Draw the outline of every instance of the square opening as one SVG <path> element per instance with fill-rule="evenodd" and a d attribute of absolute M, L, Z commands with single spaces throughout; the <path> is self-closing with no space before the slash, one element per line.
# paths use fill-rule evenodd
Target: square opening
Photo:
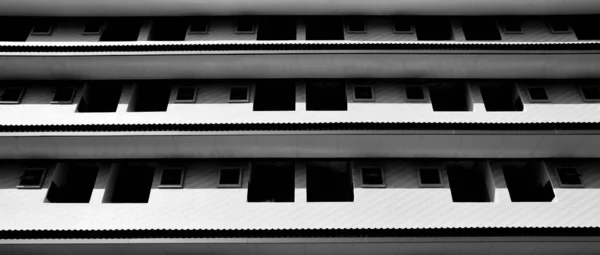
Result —
<path fill-rule="evenodd" d="M 233 168 L 234 167 L 229 167 L 227 168 L 221 168 L 219 174 L 218 188 L 219 187 L 241 187 L 242 185 L 242 168 L 237 167 Z"/>
<path fill-rule="evenodd" d="M 195 86 L 182 86 L 177 88 L 175 102 L 176 103 L 195 103 L 196 101 L 197 91 L 197 87 Z"/>
<path fill-rule="evenodd" d="M 207 34 L 209 30 L 209 21 L 207 18 L 199 17 L 189 18 L 189 28 L 188 33 L 191 34 Z"/>
<path fill-rule="evenodd" d="M 42 19 L 35 22 L 31 31 L 31 35 L 51 35 L 53 31 L 54 27 L 54 22 L 50 20 L 48 20 Z"/>
<path fill-rule="evenodd" d="M 43 183 L 46 173 L 47 169 L 43 168 L 26 168 L 22 176 L 20 177 L 20 181 L 18 185 L 17 184 L 17 188 L 24 189 L 38 189 L 42 187 Z"/>
<path fill-rule="evenodd" d="M 555 18 L 548 21 L 548 26 L 550 30 L 551 33 L 556 34 L 567 34 L 572 33 L 572 30 L 567 21 L 563 19 Z"/>
<path fill-rule="evenodd" d="M 296 40 L 297 29 L 297 25 L 296 18 L 292 17 L 272 16 L 260 18 L 259 27 L 257 35 L 257 40 Z"/>
<path fill-rule="evenodd" d="M 559 167 L 555 169 L 558 177 L 560 186 L 563 187 L 584 187 L 581 177 L 576 168 L 572 167 Z"/>
<path fill-rule="evenodd" d="M 580 86 L 579 89 L 580 93 L 585 101 L 600 101 L 600 86 Z"/>
<path fill-rule="evenodd" d="M 444 187 L 443 183 L 440 169 L 435 167 L 420 167 L 422 168 L 418 168 L 418 172 L 419 184 L 420 187 Z"/>
<path fill-rule="evenodd" d="M 385 187 L 385 179 L 384 175 L 383 168 L 379 167 L 362 167 L 361 169 L 362 183 L 361 187 Z"/>
<path fill-rule="evenodd" d="M 185 169 L 181 167 L 169 167 L 163 169 L 159 186 L 157 187 L 162 188 L 183 188 L 183 184 L 185 172 Z"/>
<path fill-rule="evenodd" d="M 65 88 L 57 88 L 54 95 L 52 101 L 49 103 L 56 104 L 71 104 L 75 95 L 76 89 L 67 87 Z"/>
<path fill-rule="evenodd" d="M 253 162 L 250 176 L 247 202 L 294 202 L 295 180 L 295 169 L 294 162 L 280 161 L 274 162 Z"/>
<path fill-rule="evenodd" d="M 121 84 L 115 84 L 112 82 L 96 82 L 92 83 L 88 83 L 83 92 L 82 98 L 80 100 L 78 105 L 77 112 L 115 112 L 118 106 L 122 90 Z"/>
<path fill-rule="evenodd" d="M 104 27 L 105 21 L 101 19 L 92 19 L 88 21 L 84 28 L 83 34 L 86 35 L 99 35 L 101 34 Z"/>
<path fill-rule="evenodd" d="M 341 18 L 337 17 L 312 16 L 306 18 L 306 40 L 344 40 L 344 27 Z"/>
<path fill-rule="evenodd" d="M 0 96 L 0 103 L 3 104 L 19 104 L 24 94 L 24 88 L 4 88 L 3 90 L 2 88 L 2 93 Z"/>
<path fill-rule="evenodd" d="M 349 17 L 344 20 L 346 25 L 347 31 L 349 33 L 354 34 L 354 33 L 358 34 L 362 34 L 367 33 L 367 28 L 364 19 L 359 17 Z"/>
<path fill-rule="evenodd" d="M 296 102 L 296 88 L 294 80 L 261 80 L 257 82 L 255 88 L 253 110 L 256 111 L 294 111 Z"/>
<path fill-rule="evenodd" d="M 351 173 L 348 161 L 314 161 L 310 162 L 307 162 L 307 202 L 354 202 L 352 173 Z"/>
<path fill-rule="evenodd" d="M 502 167 L 508 190 L 512 201 L 515 202 L 551 202 L 555 196 L 549 176 L 542 162 L 528 162 L 530 163 L 512 164 L 507 164 Z"/>
<path fill-rule="evenodd" d="M 229 98 L 228 102 L 233 103 L 245 103 L 249 102 L 249 98 L 250 90 L 248 86 L 237 86 L 235 87 L 231 87 L 230 89 Z"/>
<path fill-rule="evenodd" d="M 478 41 L 497 40 L 501 40 L 501 36 L 498 30 L 496 23 L 493 19 L 488 18 L 476 17 L 469 18 L 464 18 L 461 22 L 466 41 Z"/>
<path fill-rule="evenodd" d="M 100 38 L 100 41 L 137 41 L 142 24 L 140 19 L 136 18 L 111 18 L 106 21 L 105 25 Z"/>
<path fill-rule="evenodd" d="M 181 18 L 158 18 L 153 21 L 149 37 L 149 41 L 181 41 L 185 40 L 188 24 L 185 19 Z"/>
<path fill-rule="evenodd" d="M 422 17 L 417 19 L 416 20 L 416 29 L 417 39 L 426 41 L 445 40 L 453 40 L 453 29 L 450 22 L 448 18 L 438 17 Z"/>
<path fill-rule="evenodd" d="M 98 167 L 91 164 L 58 164 L 59 166 L 55 172 L 46 197 L 46 202 L 53 203 L 89 203 L 98 173 Z"/>
<path fill-rule="evenodd" d="M 546 87 L 536 86 L 534 87 L 528 87 L 527 89 L 530 101 L 533 102 L 550 102 L 550 99 L 545 88 Z"/>
<path fill-rule="evenodd" d="M 475 164 L 475 162 L 463 164 L 450 164 L 446 166 L 449 184 L 451 191 L 453 202 L 492 202 L 494 197 L 489 193 L 495 189 L 488 187 L 486 179 L 491 179 L 491 176 L 488 170 L 484 168 L 485 164 Z"/>
<path fill-rule="evenodd" d="M 112 170 L 110 175 L 105 193 L 103 199 L 103 203 L 148 203 L 154 175 L 154 168 L 150 166 L 135 164 L 125 165 Z"/>
<path fill-rule="evenodd" d="M 11 41 L 22 42 L 26 41 L 30 34 L 31 33 L 33 24 L 31 19 L 24 17 L 0 17 L 0 41 Z"/>
<path fill-rule="evenodd" d="M 432 105 L 434 111 L 470 111 L 470 103 L 468 99 L 467 87 L 462 84 L 440 84 L 429 87 L 429 92 Z"/>
<path fill-rule="evenodd" d="M 503 19 L 499 21 L 499 22 L 505 34 L 522 34 L 523 32 L 521 24 L 521 21 L 516 19 Z"/>
<path fill-rule="evenodd" d="M 365 101 L 370 102 L 375 101 L 373 90 L 372 86 L 354 86 L 354 101 L 358 102 Z"/>
<path fill-rule="evenodd" d="M 306 87 L 306 110 L 311 111 L 347 111 L 347 104 L 346 85 L 341 81 L 308 81 Z"/>
<path fill-rule="evenodd" d="M 520 97 L 517 89 L 514 84 L 491 84 L 487 85 L 481 85 L 479 86 L 486 110 L 487 111 L 523 111 L 523 104 Z"/>
<path fill-rule="evenodd" d="M 592 15 L 588 16 L 578 16 L 570 21 L 571 25 L 574 32 L 578 40 L 600 40 L 600 30 L 596 24 L 600 24 L 600 16 L 596 15 Z"/>
<path fill-rule="evenodd" d="M 251 34 L 255 33 L 256 29 L 256 19 L 252 17 L 241 17 L 237 19 L 236 33 Z"/>
<path fill-rule="evenodd" d="M 168 106 L 171 88 L 167 85 L 152 81 L 154 82 L 140 82 L 135 88 L 134 93 L 129 104 L 129 112 L 163 112 L 167 110 Z"/>
<path fill-rule="evenodd" d="M 392 21 L 393 31 L 394 33 L 405 34 L 410 34 L 414 33 L 414 27 L 413 27 L 411 19 L 410 19 L 406 17 L 394 17 Z"/>
<path fill-rule="evenodd" d="M 409 101 L 425 101 L 425 95 L 422 87 L 420 86 L 409 86 L 405 87 L 406 100 Z"/>

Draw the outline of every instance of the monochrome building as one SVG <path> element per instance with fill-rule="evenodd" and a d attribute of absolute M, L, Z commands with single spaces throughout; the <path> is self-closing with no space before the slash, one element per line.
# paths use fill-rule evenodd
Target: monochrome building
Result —
<path fill-rule="evenodd" d="M 9 0 L 0 2 L 0 254 L 463 254 L 600 255 L 600 1 L 432 0 L 275 0 L 151 0 Z"/>

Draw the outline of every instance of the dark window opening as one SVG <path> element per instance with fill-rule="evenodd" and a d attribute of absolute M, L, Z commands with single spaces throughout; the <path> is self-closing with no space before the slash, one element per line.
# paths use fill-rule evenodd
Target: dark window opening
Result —
<path fill-rule="evenodd" d="M 393 20 L 393 31 L 396 33 L 413 33 L 414 31 L 413 29 L 411 20 L 407 18 L 403 17 L 394 17 Z"/>
<path fill-rule="evenodd" d="M 581 179 L 581 175 L 578 172 L 576 168 L 566 167 L 562 167 L 560 168 L 556 168 L 556 171 L 558 175 L 561 185 L 568 186 L 580 186 L 583 184 Z"/>
<path fill-rule="evenodd" d="M 271 16 L 269 17 L 265 17 L 260 19 L 258 32 L 257 36 L 257 40 L 296 40 L 297 26 L 296 19 L 293 17 L 285 17 Z"/>
<path fill-rule="evenodd" d="M 84 34 L 100 34 L 104 25 L 104 20 L 98 19 L 91 19 L 93 20 L 89 20 L 84 29 Z"/>
<path fill-rule="evenodd" d="M 248 189 L 248 202 L 294 202 L 295 178 L 295 168 L 293 162 L 258 162 L 253 163 L 250 177 L 250 181 Z"/>
<path fill-rule="evenodd" d="M 44 168 L 29 168 L 25 170 L 23 174 L 20 178 L 20 181 L 16 188 L 41 188 L 46 174 L 46 169 Z"/>
<path fill-rule="evenodd" d="M 218 187 L 241 187 L 242 173 L 242 169 L 240 168 L 220 168 Z"/>
<path fill-rule="evenodd" d="M 31 29 L 31 34 L 36 35 L 50 35 L 52 32 L 54 27 L 54 23 L 52 20 L 46 19 L 35 20 L 33 27 L 32 31 Z"/>
<path fill-rule="evenodd" d="M 241 86 L 237 87 L 231 87 L 230 90 L 229 98 L 229 102 L 249 102 L 249 87 L 247 86 Z"/>
<path fill-rule="evenodd" d="M 113 82 L 89 82 L 78 105 L 77 112 L 115 112 L 118 106 L 122 90 L 121 84 L 113 84 Z"/>
<path fill-rule="evenodd" d="M 530 97 L 531 101 L 548 101 L 549 99 L 548 95 L 545 88 L 543 87 L 528 87 L 527 90 Z"/>
<path fill-rule="evenodd" d="M 462 165 L 451 165 L 447 166 L 448 181 L 450 186 L 453 202 L 491 202 L 491 198 L 486 183 L 485 177 L 481 170 L 474 167 L 470 168 Z"/>
<path fill-rule="evenodd" d="M 600 24 L 600 16 L 593 15 L 595 16 L 578 16 L 577 18 L 573 19 L 571 24 L 576 36 L 578 40 L 600 40 L 600 29 L 598 29 L 598 24 Z"/>
<path fill-rule="evenodd" d="M 352 17 L 350 18 L 346 18 L 345 21 L 347 28 L 348 32 L 351 33 L 365 33 L 367 32 L 367 28 L 365 22 L 363 18 L 356 17 Z"/>
<path fill-rule="evenodd" d="M 384 178 L 383 169 L 380 167 L 363 167 L 361 169 L 362 183 L 362 187 L 385 187 L 385 182 Z"/>
<path fill-rule="evenodd" d="M 141 82 L 136 86 L 135 93 L 132 97 L 129 107 L 129 111 L 134 112 L 149 112 L 166 111 L 168 106 L 171 87 L 165 84 L 159 84 L 159 82 Z"/>
<path fill-rule="evenodd" d="M 111 174 L 103 200 L 103 203 L 147 203 L 149 199 L 152 184 L 154 175 L 154 168 L 149 166 L 137 165 L 125 165 L 118 169 L 113 170 Z"/>
<path fill-rule="evenodd" d="M 185 19 L 181 18 L 158 18 L 153 22 L 149 37 L 149 40 L 154 41 L 181 41 L 185 40 L 188 25 Z"/>
<path fill-rule="evenodd" d="M 254 111 L 295 111 L 296 91 L 295 82 L 292 80 L 261 80 L 255 85 L 254 102 L 253 107 Z"/>
<path fill-rule="evenodd" d="M 373 101 L 374 99 L 373 88 L 370 86 L 354 86 L 354 99 L 357 101 Z"/>
<path fill-rule="evenodd" d="M 100 38 L 100 41 L 137 41 L 141 27 L 141 22 L 139 19 L 131 18 L 116 18 L 108 20 Z"/>
<path fill-rule="evenodd" d="M 405 91 L 407 100 L 413 100 L 420 101 L 425 100 L 425 97 L 424 92 L 422 87 L 418 86 L 407 86 L 406 88 L 405 86 Z"/>
<path fill-rule="evenodd" d="M 306 40 L 344 40 L 344 31 L 343 24 L 341 18 L 335 17 L 320 17 L 310 17 L 306 18 Z"/>
<path fill-rule="evenodd" d="M 177 90 L 175 102 L 195 102 L 196 99 L 197 89 L 196 87 L 188 86 L 184 87 L 178 87 Z"/>
<path fill-rule="evenodd" d="M 417 39 L 426 41 L 431 40 L 453 40 L 453 30 L 450 22 L 447 18 L 437 17 L 423 17 L 416 20 L 416 29 Z"/>
<path fill-rule="evenodd" d="M 75 89 L 73 88 L 57 88 L 55 92 L 54 96 L 51 102 L 52 103 L 65 103 L 69 104 L 72 103 L 74 95 L 75 95 Z"/>
<path fill-rule="evenodd" d="M 418 170 L 419 175 L 420 185 L 423 186 L 439 186 L 443 185 L 441 177 L 440 169 L 438 168 L 419 168 L 419 172 Z"/>
<path fill-rule="evenodd" d="M 429 91 L 432 105 L 434 111 L 469 111 L 468 101 L 467 96 L 467 90 L 466 86 L 459 84 L 455 85 L 437 85 L 429 87 Z"/>
<path fill-rule="evenodd" d="M 306 109 L 310 111 L 347 111 L 347 103 L 346 88 L 343 81 L 309 81 L 306 86 Z"/>
<path fill-rule="evenodd" d="M 0 96 L 0 103 L 19 103 L 24 93 L 24 89 L 22 88 L 5 88 Z"/>
<path fill-rule="evenodd" d="M 585 100 L 600 100 L 600 87 L 596 86 L 583 86 L 579 88 Z"/>
<path fill-rule="evenodd" d="M 26 41 L 29 35 L 32 30 L 32 26 L 31 20 L 25 18 L 15 17 L 0 17 L 0 41 L 12 41 L 21 42 Z"/>
<path fill-rule="evenodd" d="M 183 186 L 184 174 L 184 169 L 182 168 L 165 168 L 162 172 L 159 188 L 182 188 Z"/>
<path fill-rule="evenodd" d="M 205 18 L 195 17 L 197 18 L 190 18 L 189 20 L 190 22 L 189 33 L 193 33 L 202 34 L 208 33 L 209 27 L 209 20 Z"/>
<path fill-rule="evenodd" d="M 252 17 L 240 17 L 239 19 L 238 17 L 237 25 L 236 29 L 237 33 L 253 33 L 255 32 L 256 24 L 256 19 Z"/>
<path fill-rule="evenodd" d="M 474 40 L 478 41 L 481 40 L 501 40 L 501 36 L 498 30 L 496 23 L 493 19 L 485 18 L 464 18 L 462 21 L 462 26 L 465 37 L 465 39 L 469 41 Z"/>
<path fill-rule="evenodd" d="M 523 166 L 513 165 L 507 165 L 503 166 L 503 170 L 508 190 L 512 201 L 515 202 L 551 202 L 555 196 L 548 174 L 540 162 L 534 163 L 530 162 Z"/>
<path fill-rule="evenodd" d="M 521 33 L 523 32 L 520 21 L 519 20 L 511 19 L 503 19 L 505 20 L 501 20 L 500 23 L 502 26 L 505 33 Z"/>
<path fill-rule="evenodd" d="M 559 19 L 553 19 L 548 22 L 549 27 L 552 33 L 570 33 L 571 31 L 571 29 L 569 25 L 565 20 Z"/>
<path fill-rule="evenodd" d="M 318 162 L 307 162 L 307 202 L 350 202 L 354 201 L 352 175 L 347 161 L 322 161 Z"/>
<path fill-rule="evenodd" d="M 481 85 L 480 89 L 484 104 L 487 111 L 522 111 L 523 109 L 521 99 L 518 94 L 516 86 L 512 84 L 501 84 L 493 85 Z"/>
<path fill-rule="evenodd" d="M 55 172 L 49 189 L 46 198 L 49 203 L 88 203 L 91 197 L 97 176 L 98 172 L 98 167 L 92 165 L 76 164 L 65 164 L 64 168 L 59 169 Z"/>

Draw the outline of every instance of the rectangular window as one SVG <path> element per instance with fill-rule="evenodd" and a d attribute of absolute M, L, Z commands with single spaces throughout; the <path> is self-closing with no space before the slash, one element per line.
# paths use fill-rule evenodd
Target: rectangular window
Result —
<path fill-rule="evenodd" d="M 190 22 L 188 33 L 191 34 L 207 34 L 209 30 L 209 20 L 206 18 L 195 17 L 197 18 L 192 18 L 189 20 Z"/>
<path fill-rule="evenodd" d="M 469 111 L 471 102 L 470 102 L 467 91 L 468 87 L 463 84 L 437 84 L 429 87 L 429 92 L 432 105 L 434 111 Z"/>
<path fill-rule="evenodd" d="M 453 40 L 453 29 L 449 19 L 442 17 L 421 17 L 415 20 L 415 24 L 417 37 L 418 40 L 430 41 L 445 40 Z"/>
<path fill-rule="evenodd" d="M 493 195 L 489 191 L 494 189 L 489 188 L 485 178 L 492 179 L 490 175 L 486 176 L 486 173 L 490 170 L 485 169 L 483 164 L 478 164 L 474 162 L 467 162 L 469 163 L 457 164 L 450 164 L 446 166 L 448 180 L 452 196 L 453 202 L 492 202 Z"/>
<path fill-rule="evenodd" d="M 344 27 L 341 18 L 337 17 L 312 16 L 307 18 L 306 19 L 306 40 L 344 40 Z"/>
<path fill-rule="evenodd" d="M 406 101 L 418 101 L 423 102 L 421 101 L 426 101 L 425 95 L 423 89 L 423 87 L 419 86 L 406 86 L 405 89 Z"/>
<path fill-rule="evenodd" d="M 502 29 L 505 34 L 522 34 L 523 32 L 520 20 L 512 19 L 504 19 L 499 21 L 500 26 L 501 24 Z"/>
<path fill-rule="evenodd" d="M 122 86 L 120 84 L 116 84 L 112 81 L 101 82 L 96 81 L 92 82 L 88 82 L 84 89 L 82 97 L 79 102 L 77 109 L 77 112 L 115 112 L 118 106 L 122 90 Z"/>
<path fill-rule="evenodd" d="M 362 34 L 367 33 L 367 27 L 365 23 L 363 18 L 356 17 L 352 17 L 350 18 L 346 18 L 345 21 L 347 32 L 351 34 Z"/>
<path fill-rule="evenodd" d="M 194 103 L 196 102 L 197 92 L 197 87 L 195 86 L 182 86 L 176 88 L 176 97 L 174 102 L 177 103 Z"/>
<path fill-rule="evenodd" d="M 413 34 L 414 32 L 414 27 L 410 19 L 405 17 L 394 17 L 393 20 L 393 32 L 399 34 Z"/>
<path fill-rule="evenodd" d="M 297 28 L 297 23 L 295 17 L 274 16 L 267 16 L 261 18 L 259 22 L 259 27 L 257 35 L 257 40 L 261 41 L 264 40 L 296 40 Z"/>
<path fill-rule="evenodd" d="M 158 187 L 161 188 L 183 188 L 183 184 L 185 172 L 185 169 L 181 167 L 169 167 L 163 169 L 160 183 Z"/>
<path fill-rule="evenodd" d="M 555 169 L 558 177 L 560 186 L 563 187 L 584 187 L 581 177 L 576 168 L 572 167 L 559 167 Z"/>
<path fill-rule="evenodd" d="M 600 86 L 579 86 L 579 91 L 584 101 L 589 102 L 596 102 L 600 101 Z"/>
<path fill-rule="evenodd" d="M 555 196 L 549 175 L 542 162 L 536 161 L 537 162 L 532 162 L 516 164 L 517 163 L 507 164 L 502 167 L 506 183 L 512 202 L 551 202 Z"/>
<path fill-rule="evenodd" d="M 0 104 L 19 104 L 24 94 L 25 88 L 20 88 L 14 87 L 12 88 L 5 88 L 1 90 L 0 99 Z"/>
<path fill-rule="evenodd" d="M 248 202 L 294 202 L 295 180 L 295 167 L 293 161 L 263 161 L 261 162 L 253 162 L 251 170 L 248 191 Z"/>
<path fill-rule="evenodd" d="M 71 104 L 75 95 L 76 89 L 74 88 L 70 88 L 64 87 L 62 88 L 57 88 L 54 95 L 52 101 L 49 103 L 54 104 Z"/>
<path fill-rule="evenodd" d="M 347 161 L 311 161 L 307 163 L 307 179 L 306 183 L 307 187 L 307 202 L 354 202 L 352 173 L 351 172 Z"/>
<path fill-rule="evenodd" d="M 510 84 L 483 84 L 479 86 L 486 110 L 487 111 L 523 111 L 523 104 L 519 95 L 517 88 L 514 84 L 508 83 Z"/>
<path fill-rule="evenodd" d="M 112 18 L 107 20 L 101 35 L 100 41 L 137 41 L 141 28 L 142 24 L 141 19 L 137 18 Z"/>
<path fill-rule="evenodd" d="M 551 33 L 556 34 L 569 34 L 573 32 L 571 28 L 568 23 L 564 20 L 560 19 L 553 19 L 549 21 L 548 22 L 548 26 Z"/>
<path fill-rule="evenodd" d="M 42 187 L 43 183 L 46 173 L 47 169 L 43 168 L 26 168 L 22 176 L 20 177 L 20 181 L 18 185 L 17 184 L 17 188 L 24 189 L 38 189 Z"/>
<path fill-rule="evenodd" d="M 50 20 L 39 20 L 34 24 L 30 34 L 33 35 L 51 35 L 53 31 L 54 27 L 54 23 Z"/>
<path fill-rule="evenodd" d="M 346 87 L 343 81 L 327 80 L 321 81 L 308 81 L 306 87 L 306 110 L 311 111 L 347 111 L 347 100 Z"/>
<path fill-rule="evenodd" d="M 145 82 L 140 82 L 135 86 L 134 93 L 131 98 L 128 108 L 128 112 L 162 112 L 167 111 L 171 89 L 170 86 L 159 81 L 143 81 Z"/>
<path fill-rule="evenodd" d="M 497 40 L 501 40 L 501 36 L 498 30 L 496 23 L 493 19 L 480 17 L 472 17 L 468 18 L 463 18 L 462 22 L 462 26 L 466 41 L 480 41 Z"/>
<path fill-rule="evenodd" d="M 103 203 L 148 203 L 154 176 L 154 167 L 141 164 L 128 164 L 115 169 L 111 172 L 103 200 Z"/>
<path fill-rule="evenodd" d="M 444 187 L 444 186 L 440 169 L 435 167 L 420 167 L 422 168 L 418 168 L 418 172 L 419 184 L 420 187 Z"/>
<path fill-rule="evenodd" d="M 256 19 L 251 17 L 241 17 L 237 19 L 236 33 L 241 34 L 252 34 L 256 32 Z"/>
<path fill-rule="evenodd" d="M 362 167 L 361 169 L 362 183 L 361 187 L 375 187 L 382 188 L 386 186 L 385 182 L 385 178 L 383 168 L 379 167 Z"/>
<path fill-rule="evenodd" d="M 249 86 L 236 86 L 230 88 L 229 98 L 228 102 L 233 103 L 245 103 L 249 102 L 250 93 L 250 89 Z"/>
<path fill-rule="evenodd" d="M 188 27 L 187 21 L 183 18 L 178 18 L 170 17 L 168 18 L 158 18 L 153 21 L 149 36 L 149 41 L 181 41 L 185 40 Z"/>
<path fill-rule="evenodd" d="M 296 88 L 294 80 L 270 80 L 262 80 L 258 81 L 255 87 L 253 110 L 256 111 L 294 111 L 296 102 Z"/>
<path fill-rule="evenodd" d="M 531 86 L 526 88 L 529 96 L 530 102 L 551 102 L 551 101 L 548 95 L 545 87 L 539 86 Z"/>
<path fill-rule="evenodd" d="M 374 94 L 372 86 L 354 86 L 354 101 L 357 102 L 370 102 L 375 101 Z"/>
<path fill-rule="evenodd" d="M 92 19 L 88 21 L 84 28 L 83 34 L 86 35 L 99 35 L 101 34 L 104 27 L 105 21 L 101 19 Z"/>
<path fill-rule="evenodd" d="M 221 168 L 219 174 L 218 188 L 219 187 L 241 187 L 242 185 L 242 168 L 236 167 L 227 167 L 225 168 Z"/>
<path fill-rule="evenodd" d="M 53 175 L 53 179 L 48 190 L 46 201 L 50 203 L 89 203 L 98 173 L 98 167 L 93 164 L 88 164 L 70 163 L 68 164 L 58 164 L 57 169 Z"/>

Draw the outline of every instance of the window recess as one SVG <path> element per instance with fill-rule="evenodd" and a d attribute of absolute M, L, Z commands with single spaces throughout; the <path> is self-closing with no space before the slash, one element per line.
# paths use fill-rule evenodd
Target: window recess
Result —
<path fill-rule="evenodd" d="M 105 21 L 100 19 L 90 19 L 92 20 L 88 20 L 88 21 L 84 28 L 83 34 L 86 35 L 99 35 L 101 34 L 103 29 L 104 29 Z"/>
<path fill-rule="evenodd" d="M 248 86 L 235 86 L 230 88 L 229 98 L 228 102 L 231 103 L 246 103 L 250 101 L 249 99 L 250 95 L 250 87 Z"/>
<path fill-rule="evenodd" d="M 551 102 L 545 87 L 541 86 L 529 86 L 528 88 L 527 86 L 528 97 L 529 95 L 530 102 L 536 102 L 534 103 L 542 102 L 547 103 Z"/>
<path fill-rule="evenodd" d="M 423 87 L 419 86 L 406 86 L 405 89 L 406 101 L 410 101 L 421 102 L 426 101 L 425 95 Z"/>
<path fill-rule="evenodd" d="M 227 188 L 237 187 L 241 187 L 242 185 L 242 168 L 238 167 L 226 167 L 220 169 L 219 176 L 218 187 Z"/>
<path fill-rule="evenodd" d="M 275 16 L 268 16 L 262 17 L 259 21 L 259 27 L 257 33 L 257 40 L 296 40 L 297 28 L 297 22 L 295 17 Z"/>
<path fill-rule="evenodd" d="M 493 19 L 481 17 L 472 17 L 468 18 L 463 18 L 462 22 L 462 26 L 466 41 L 482 41 L 497 40 L 501 40 L 501 36 L 498 30 L 496 23 Z"/>
<path fill-rule="evenodd" d="M 498 22 L 502 29 L 504 34 L 523 34 L 522 26 L 521 25 L 521 21 L 516 19 L 510 19 L 506 18 L 508 19 L 503 19 Z"/>
<path fill-rule="evenodd" d="M 573 33 L 573 31 L 567 21 L 562 19 L 554 18 L 548 21 L 548 27 L 551 33 L 556 34 L 568 34 Z"/>
<path fill-rule="evenodd" d="M 209 21 L 207 18 L 199 17 L 189 18 L 189 24 L 188 33 L 191 34 L 207 34 L 209 30 Z"/>
<path fill-rule="evenodd" d="M 472 102 L 470 99 L 470 95 L 468 92 L 468 87 L 463 84 L 436 84 L 429 87 L 429 92 L 433 110 L 436 111 L 470 111 L 472 108 Z"/>
<path fill-rule="evenodd" d="M 256 24 L 257 22 L 255 18 L 251 17 L 239 17 L 237 21 L 236 29 L 236 33 L 241 34 L 254 34 L 256 31 Z"/>
<path fill-rule="evenodd" d="M 100 41 L 137 41 L 141 28 L 142 23 L 140 18 L 111 18 L 106 21 L 104 28 L 101 34 Z"/>
<path fill-rule="evenodd" d="M 50 103 L 53 104 L 71 104 L 73 101 L 74 95 L 75 97 L 76 89 L 74 88 L 68 87 L 64 87 L 62 88 L 56 88 L 54 92 L 54 95 Z"/>
<path fill-rule="evenodd" d="M 392 20 L 393 32 L 399 34 L 413 34 L 415 31 L 414 27 L 412 23 L 413 23 L 410 18 L 404 17 L 394 17 Z"/>
<path fill-rule="evenodd" d="M 372 86 L 371 86 L 358 85 L 353 87 L 353 91 L 354 99 L 355 102 L 371 102 L 375 101 L 374 91 Z"/>
<path fill-rule="evenodd" d="M 307 164 L 307 202 L 354 202 L 352 173 L 351 173 L 348 161 L 309 161 Z"/>
<path fill-rule="evenodd" d="M 33 26 L 30 34 L 33 35 L 51 35 L 54 29 L 54 22 L 50 20 L 42 19 L 44 20 L 39 20 L 35 22 Z"/>
<path fill-rule="evenodd" d="M 46 202 L 53 203 L 88 203 L 90 200 L 98 173 L 98 166 L 94 164 L 78 163 L 59 163 L 53 175 L 53 179 L 48 190 L 46 197 Z"/>
<path fill-rule="evenodd" d="M 450 163 L 446 165 L 446 169 L 453 202 L 493 202 L 495 190 L 495 186 L 492 181 L 493 179 L 488 168 L 487 162 L 479 161 L 481 162 L 462 162 Z"/>
<path fill-rule="evenodd" d="M 311 111 L 347 111 L 347 100 L 346 87 L 344 82 L 339 80 L 316 80 L 307 82 L 306 87 L 306 110 Z"/>
<path fill-rule="evenodd" d="M 600 16 L 596 15 L 592 15 L 588 16 L 578 16 L 569 20 L 573 30 L 578 40 L 600 40 L 600 31 L 597 26 L 600 22 Z"/>
<path fill-rule="evenodd" d="M 556 168 L 555 168 L 557 176 L 558 176 L 559 183 L 561 187 L 584 187 L 584 185 L 581 178 L 581 174 L 578 173 L 577 168 L 571 167 L 558 167 Z"/>
<path fill-rule="evenodd" d="M 148 203 L 154 175 L 154 167 L 148 165 L 131 163 L 133 164 L 126 164 L 114 167 L 111 171 L 103 199 L 103 203 Z"/>
<path fill-rule="evenodd" d="M 453 40 L 453 29 L 450 22 L 449 18 L 439 17 L 421 17 L 415 20 L 415 27 L 418 40 L 430 41 L 445 40 Z"/>
<path fill-rule="evenodd" d="M 24 88 L 18 87 L 7 87 L 9 88 L 5 88 L 1 89 L 0 100 L 0 104 L 19 104 L 24 94 L 25 90 Z"/>
<path fill-rule="evenodd" d="M 84 87 L 83 95 L 80 100 L 77 108 L 77 112 L 115 112 L 118 106 L 122 90 L 121 84 L 115 84 L 114 81 L 102 82 L 93 81 L 95 82 L 88 82 Z"/>
<path fill-rule="evenodd" d="M 579 91 L 584 101 L 589 102 L 600 102 L 600 86 L 579 86 Z"/>
<path fill-rule="evenodd" d="M 344 40 L 344 26 L 340 17 L 336 17 L 312 16 L 305 19 L 306 23 L 306 40 Z"/>
<path fill-rule="evenodd" d="M 436 167 L 419 167 L 418 170 L 419 186 L 422 187 L 444 187 L 443 181 L 440 168 Z"/>
<path fill-rule="evenodd" d="M 363 34 L 367 33 L 367 27 L 363 18 L 357 17 L 351 17 L 344 19 L 344 20 L 346 27 L 348 33 L 353 34 Z"/>
<path fill-rule="evenodd" d="M 23 189 L 38 189 L 42 187 L 44 179 L 46 175 L 47 169 L 45 168 L 29 168 L 25 169 L 23 174 L 20 178 L 20 181 L 16 188 Z"/>
<path fill-rule="evenodd" d="M 26 41 L 30 34 L 31 33 L 33 24 L 31 19 L 26 17 L 0 17 L 0 41 L 7 41 L 22 42 Z"/>
<path fill-rule="evenodd" d="M 260 161 L 258 162 L 253 162 L 250 173 L 248 192 L 248 202 L 294 202 L 295 180 L 295 166 L 293 161 Z"/>
<path fill-rule="evenodd" d="M 158 18 L 153 21 L 149 36 L 149 40 L 154 41 L 181 41 L 185 40 L 188 24 L 184 18 L 174 18 L 170 17 L 168 18 Z"/>
<path fill-rule="evenodd" d="M 543 162 L 539 161 L 531 162 L 506 164 L 502 167 L 507 187 L 512 201 L 515 202 L 551 202 L 555 196 L 550 178 Z"/>
<path fill-rule="evenodd" d="M 384 172 L 382 167 L 377 167 L 373 166 L 375 167 L 360 167 L 361 171 L 362 183 L 361 187 L 369 188 L 373 187 L 374 188 L 383 188 L 386 186 Z"/>
<path fill-rule="evenodd" d="M 160 81 L 144 81 L 140 82 L 136 85 L 128 107 L 128 111 L 133 112 L 162 112 L 166 111 L 168 107 L 171 88 L 168 84 L 164 84 Z"/>
<path fill-rule="evenodd" d="M 176 88 L 176 97 L 174 102 L 177 103 L 194 103 L 196 102 L 197 92 L 197 87 L 195 86 L 181 86 Z"/>
<path fill-rule="evenodd" d="M 183 188 L 183 184 L 185 173 L 185 168 L 179 167 L 167 167 L 162 170 L 161 179 L 160 183 L 158 187 L 161 188 Z"/>
<path fill-rule="evenodd" d="M 480 91 L 485 105 L 486 111 L 523 111 L 523 104 L 518 91 L 517 87 L 513 84 L 483 84 L 479 85 Z"/>
<path fill-rule="evenodd" d="M 254 94 L 253 109 L 255 111 L 294 111 L 296 102 L 296 88 L 294 80 L 261 80 L 256 83 Z"/>

